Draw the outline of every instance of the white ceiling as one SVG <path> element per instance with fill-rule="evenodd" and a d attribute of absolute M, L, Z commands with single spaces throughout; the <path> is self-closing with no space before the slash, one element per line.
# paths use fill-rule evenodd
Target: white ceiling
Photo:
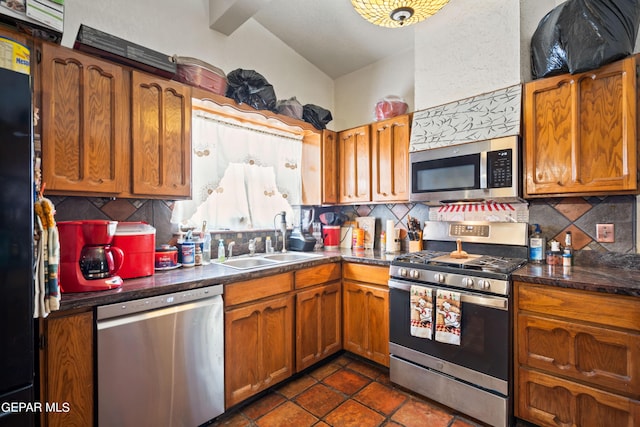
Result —
<path fill-rule="evenodd" d="M 350 0 L 210 0 L 211 16 L 211 27 L 229 35 L 250 16 L 303 57 L 334 79 L 367 66 L 393 54 L 413 48 L 414 42 L 414 26 L 394 29 L 379 27 L 364 20 L 353 8 Z"/>

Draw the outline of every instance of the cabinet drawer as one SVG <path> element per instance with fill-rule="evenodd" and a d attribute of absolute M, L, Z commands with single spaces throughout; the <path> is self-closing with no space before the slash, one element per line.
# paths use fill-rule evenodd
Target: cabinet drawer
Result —
<path fill-rule="evenodd" d="M 602 325 L 628 329 L 640 332 L 640 298 L 587 291 L 562 289 L 549 286 L 516 282 L 518 302 L 518 310 L 535 312 L 547 315 L 551 315 L 569 319 L 595 323 Z"/>
<path fill-rule="evenodd" d="M 552 427 L 563 426 L 598 427 L 607 426 L 620 426 L 631 427 L 640 425 L 640 405 L 639 401 L 560 379 L 521 367 L 518 372 L 518 378 L 519 398 L 516 403 L 516 416 L 541 426 L 548 426 Z"/>
<path fill-rule="evenodd" d="M 355 263 L 343 263 L 343 278 L 374 284 L 388 286 L 389 274 L 389 267 L 377 266 Z"/>
<path fill-rule="evenodd" d="M 224 290 L 224 302 L 225 308 L 230 306 L 260 299 L 288 292 L 293 290 L 293 273 L 289 272 L 252 280 L 243 281 L 225 285 Z"/>
<path fill-rule="evenodd" d="M 340 263 L 330 263 L 299 270 L 295 272 L 295 288 L 297 289 L 304 288 L 323 283 L 339 280 L 341 276 L 341 270 Z"/>
<path fill-rule="evenodd" d="M 519 314 L 517 321 L 517 331 L 519 343 L 517 356 L 519 364 L 540 369 L 555 375 L 569 378 L 617 393 L 623 394 L 636 399 L 640 398 L 640 334 L 607 329 L 585 324 L 568 322 L 562 320 L 545 318 L 533 315 Z"/>

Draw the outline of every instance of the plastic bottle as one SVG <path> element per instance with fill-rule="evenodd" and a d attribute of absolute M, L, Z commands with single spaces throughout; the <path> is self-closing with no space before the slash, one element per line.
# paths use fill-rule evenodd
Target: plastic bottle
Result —
<path fill-rule="evenodd" d="M 202 239 L 203 243 L 202 254 L 202 264 L 205 265 L 209 264 L 211 261 L 211 234 L 205 231 Z"/>
<path fill-rule="evenodd" d="M 542 264 L 544 260 L 546 245 L 546 239 L 542 235 L 541 230 L 539 224 L 535 224 L 535 228 L 529 239 L 529 254 L 530 262 L 536 264 Z"/>
<path fill-rule="evenodd" d="M 203 256 L 202 255 L 202 250 L 200 245 L 196 243 L 195 247 L 195 251 L 194 262 L 196 266 L 201 266 L 202 264 L 202 260 Z"/>
<path fill-rule="evenodd" d="M 567 231 L 565 237 L 565 244 L 563 252 L 563 266 L 568 267 L 573 265 L 573 259 L 574 251 L 572 245 L 572 235 L 570 231 Z"/>
<path fill-rule="evenodd" d="M 273 253 L 274 251 L 274 249 L 272 245 L 271 236 L 266 236 L 265 247 L 265 252 L 268 253 Z"/>
<path fill-rule="evenodd" d="M 220 262 L 224 262 L 225 260 L 225 253 L 224 240 L 222 239 L 219 240 L 218 251 L 218 261 Z"/>
<path fill-rule="evenodd" d="M 553 240 L 550 243 L 551 249 L 547 251 L 546 260 L 547 265 L 558 265 L 562 264 L 562 252 L 560 249 L 560 242 Z"/>

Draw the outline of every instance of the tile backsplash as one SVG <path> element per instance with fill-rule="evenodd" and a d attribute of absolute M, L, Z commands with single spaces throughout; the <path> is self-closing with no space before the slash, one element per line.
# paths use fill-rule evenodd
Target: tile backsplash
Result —
<path fill-rule="evenodd" d="M 562 241 L 566 231 L 572 231 L 574 245 L 577 250 L 603 252 L 614 252 L 626 254 L 636 253 L 636 232 L 637 204 L 634 196 L 610 196 L 606 197 L 585 197 L 529 200 L 529 224 L 538 223 L 548 240 L 554 239 Z M 173 232 L 170 221 L 173 202 L 158 200 L 95 198 L 79 197 L 54 197 L 50 197 L 56 208 L 56 220 L 61 221 L 85 219 L 107 219 L 121 221 L 144 221 L 156 227 L 156 244 L 172 242 Z M 339 212 L 345 214 L 351 221 L 360 216 L 376 216 L 376 239 L 375 248 L 379 247 L 379 234 L 387 220 L 393 220 L 397 227 L 406 229 L 408 215 L 423 221 L 429 218 L 429 207 L 423 204 L 401 203 L 367 205 L 316 207 L 315 212 L 316 217 L 323 212 Z M 273 232 L 263 230 L 252 232 L 233 232 L 213 233 L 211 238 L 237 242 L 233 253 L 246 253 L 249 239 L 257 239 L 257 251 L 264 251 L 264 238 Z M 615 243 L 596 243 L 596 227 L 598 223 L 615 224 Z M 406 249 L 408 241 L 404 240 L 402 250 Z"/>

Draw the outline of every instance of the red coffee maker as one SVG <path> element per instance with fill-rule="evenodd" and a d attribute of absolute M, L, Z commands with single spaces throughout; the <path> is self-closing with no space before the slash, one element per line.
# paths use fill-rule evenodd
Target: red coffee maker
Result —
<path fill-rule="evenodd" d="M 82 221 L 62 221 L 57 223 L 59 233 L 60 247 L 59 282 L 62 293 L 98 291 L 116 288 L 122 286 L 123 280 L 116 274 L 122 265 L 125 256 L 121 249 L 110 245 L 116 231 L 117 221 L 97 220 L 84 220 Z"/>

